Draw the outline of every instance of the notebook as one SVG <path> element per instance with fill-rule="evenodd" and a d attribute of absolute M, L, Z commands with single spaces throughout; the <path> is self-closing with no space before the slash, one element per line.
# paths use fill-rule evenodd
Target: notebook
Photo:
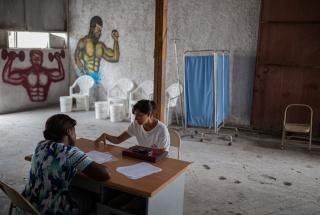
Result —
<path fill-rule="evenodd" d="M 162 171 L 161 168 L 156 167 L 151 164 L 145 162 L 141 162 L 133 165 L 128 166 L 120 167 L 117 168 L 116 171 L 122 174 L 131 179 L 137 179 Z"/>
<path fill-rule="evenodd" d="M 97 163 L 100 164 L 107 162 L 112 160 L 112 154 L 111 154 L 107 152 L 101 152 L 93 150 L 94 151 L 91 151 L 87 153 L 86 153 L 89 158 L 90 158 Z"/>

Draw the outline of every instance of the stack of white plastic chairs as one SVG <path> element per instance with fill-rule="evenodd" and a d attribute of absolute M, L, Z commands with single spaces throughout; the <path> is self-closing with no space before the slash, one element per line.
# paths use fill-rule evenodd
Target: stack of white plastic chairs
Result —
<path fill-rule="evenodd" d="M 123 78 L 124 79 L 119 79 L 110 89 L 108 93 L 108 100 L 110 112 L 110 120 L 113 121 L 121 121 L 120 119 L 126 118 L 125 117 L 128 113 L 129 101 L 129 97 L 130 93 L 134 87 L 134 85 L 133 81 L 129 79 Z"/>

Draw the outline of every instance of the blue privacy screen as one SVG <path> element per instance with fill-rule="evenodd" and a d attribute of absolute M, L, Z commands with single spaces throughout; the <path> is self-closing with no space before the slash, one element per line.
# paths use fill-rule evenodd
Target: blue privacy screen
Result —
<path fill-rule="evenodd" d="M 215 126 L 215 121 L 217 121 L 217 126 L 220 126 L 225 118 L 229 116 L 229 55 L 225 53 L 219 52 L 211 55 L 201 56 L 185 56 L 185 99 L 186 121 L 188 126 L 203 127 L 207 127 L 211 128 Z M 215 64 L 217 68 L 214 68 Z"/>

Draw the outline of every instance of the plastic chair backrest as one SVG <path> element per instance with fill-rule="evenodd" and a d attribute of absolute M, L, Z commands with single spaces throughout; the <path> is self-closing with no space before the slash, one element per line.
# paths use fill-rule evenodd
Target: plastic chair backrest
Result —
<path fill-rule="evenodd" d="M 153 93 L 154 87 L 154 82 L 150 80 L 147 80 L 143 82 L 139 85 L 139 87 L 148 98 L 148 100 Z"/>
<path fill-rule="evenodd" d="M 1 181 L 0 182 L 0 189 L 6 194 L 13 204 L 14 206 L 18 207 L 25 212 L 32 213 L 30 214 L 40 215 L 40 213 L 36 210 L 32 204 L 27 201 L 24 197 L 12 188 L 8 186 L 8 185 Z"/>
<path fill-rule="evenodd" d="M 166 93 L 168 94 L 168 104 L 171 108 L 172 107 L 176 106 L 179 96 L 182 94 L 183 90 L 182 85 L 177 82 L 172 84 L 166 89 Z"/>
<path fill-rule="evenodd" d="M 70 88 L 70 95 L 72 95 L 72 88 L 73 88 L 77 85 L 79 86 L 80 90 L 80 94 L 83 95 L 89 95 L 89 91 L 92 86 L 94 85 L 94 81 L 93 78 L 87 75 L 83 75 L 76 79 L 76 80 L 72 86 Z"/>
<path fill-rule="evenodd" d="M 313 108 L 312 110 L 311 106 L 304 104 L 289 104 L 285 109 L 284 118 L 283 125 L 285 125 L 287 121 L 287 113 L 290 108 L 295 107 L 304 107 L 310 111 L 310 125 L 312 128 L 313 116 Z"/>
<path fill-rule="evenodd" d="M 134 88 L 134 84 L 132 80 L 124 78 L 119 80 L 118 80 L 111 88 L 109 91 L 110 97 L 124 98 L 126 99 L 128 95 L 129 92 Z"/>
<path fill-rule="evenodd" d="M 147 81 L 142 82 L 137 88 L 130 92 L 130 100 L 133 101 L 137 101 L 143 99 L 152 99 L 154 83 L 150 80 L 145 80 Z"/>
<path fill-rule="evenodd" d="M 180 159 L 180 154 L 181 140 L 180 136 L 178 132 L 172 129 L 168 129 L 170 137 L 170 146 L 177 147 L 178 149 L 178 159 Z"/>

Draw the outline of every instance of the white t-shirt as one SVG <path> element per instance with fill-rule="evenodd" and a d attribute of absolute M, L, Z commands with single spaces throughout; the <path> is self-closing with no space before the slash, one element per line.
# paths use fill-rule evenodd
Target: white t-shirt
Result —
<path fill-rule="evenodd" d="M 148 131 L 146 131 L 143 127 L 143 125 L 139 125 L 136 120 L 129 125 L 129 126 L 127 131 L 130 136 L 135 136 L 137 140 L 139 145 L 142 146 L 153 148 L 163 148 L 167 151 L 169 150 L 170 144 L 170 136 L 167 128 L 165 124 L 159 121 L 158 122 L 156 126 L 152 130 Z"/>

